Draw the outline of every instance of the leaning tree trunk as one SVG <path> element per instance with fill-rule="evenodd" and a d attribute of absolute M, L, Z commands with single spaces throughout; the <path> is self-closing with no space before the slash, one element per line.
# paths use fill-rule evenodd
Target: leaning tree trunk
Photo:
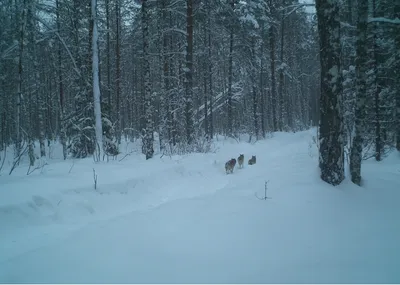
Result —
<path fill-rule="evenodd" d="M 355 135 L 351 149 L 350 164 L 351 179 L 354 184 L 361 185 L 361 167 L 363 143 L 363 135 L 365 128 L 365 122 L 366 88 L 367 54 L 367 32 L 368 10 L 368 1 L 358 1 L 358 19 L 357 30 L 358 34 L 357 38 L 356 59 L 356 75 L 357 89 L 356 100 L 355 123 Z"/>
<path fill-rule="evenodd" d="M 153 143 L 154 139 L 153 130 L 153 113 L 151 91 L 150 71 L 149 52 L 149 14 L 148 7 L 149 3 L 148 0 L 143 0 L 142 5 L 142 15 L 143 49 L 143 61 L 144 83 L 144 103 L 145 111 L 144 109 L 145 117 L 145 133 L 143 137 L 143 152 L 145 155 L 147 160 L 152 158 L 154 153 Z"/>
<path fill-rule="evenodd" d="M 340 184 L 344 179 L 344 157 L 342 121 L 342 116 L 340 106 L 340 102 L 342 94 L 342 82 L 340 60 L 340 28 L 339 5 L 338 1 L 334 0 L 317 0 L 316 5 L 320 46 L 321 80 L 320 114 L 319 135 L 319 165 L 321 172 L 321 179 L 329 184 L 336 185 Z"/>

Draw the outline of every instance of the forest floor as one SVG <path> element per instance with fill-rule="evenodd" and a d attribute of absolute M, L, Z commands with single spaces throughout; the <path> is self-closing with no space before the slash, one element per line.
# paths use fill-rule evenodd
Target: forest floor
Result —
<path fill-rule="evenodd" d="M 118 160 L 96 163 L 91 158 L 62 161 L 60 145 L 53 145 L 45 166 L 28 175 L 26 157 L 12 174 L 7 175 L 12 163 L 7 160 L 0 175 L 0 283 L 286 283 L 400 283 L 399 257 L 400 253 L 400 153 L 392 152 L 383 162 L 363 161 L 362 172 L 364 183 L 362 187 L 353 186 L 348 177 L 340 186 L 334 187 L 321 181 L 319 177 L 317 146 L 313 143 L 314 130 L 295 133 L 275 133 L 269 138 L 253 143 L 220 138 L 213 143 L 213 153 L 166 156 L 157 153 L 153 159 L 146 161 L 137 143 L 124 144 Z M 224 162 L 242 153 L 245 157 L 244 169 L 235 168 L 233 174 L 225 174 Z M 253 155 L 257 155 L 257 164 L 250 166 L 246 161 Z M 94 189 L 93 168 L 97 176 L 97 190 Z"/>

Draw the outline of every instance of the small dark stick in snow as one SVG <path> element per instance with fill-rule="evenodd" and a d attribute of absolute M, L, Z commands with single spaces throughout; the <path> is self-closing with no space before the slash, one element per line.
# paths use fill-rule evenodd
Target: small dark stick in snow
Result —
<path fill-rule="evenodd" d="M 94 188 L 96 191 L 97 187 L 97 175 L 94 168 L 93 167 L 93 172 L 94 184 Z"/>
<path fill-rule="evenodd" d="M 255 194 L 256 198 L 258 198 L 260 200 L 264 200 L 271 199 L 267 197 L 267 188 L 269 180 L 267 181 L 265 181 L 264 188 L 264 196 L 265 197 L 261 198 L 257 196 L 257 191 Z"/>

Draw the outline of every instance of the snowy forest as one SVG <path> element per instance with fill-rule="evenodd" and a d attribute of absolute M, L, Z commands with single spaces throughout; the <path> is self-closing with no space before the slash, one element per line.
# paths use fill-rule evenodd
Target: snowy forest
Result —
<path fill-rule="evenodd" d="M 117 156 L 122 140 L 142 140 L 142 151 L 147 160 L 153 158 L 155 141 L 161 152 L 169 155 L 193 152 L 207 152 L 211 141 L 217 134 L 235 138 L 244 133 L 253 141 L 265 138 L 269 132 L 296 132 L 318 126 L 319 165 L 322 180 L 336 186 L 344 180 L 344 169 L 349 164 L 352 182 L 361 185 L 361 161 L 372 158 L 380 161 L 391 151 L 400 150 L 400 0 L 317 0 L 313 4 L 290 0 L 85 0 L 7 0 L 0 3 L 0 164 L 8 147 L 13 147 L 15 167 L 22 156 L 27 156 L 32 166 L 38 158 L 34 150 L 36 141 L 40 148 L 40 156 L 45 157 L 50 144 L 57 140 L 62 146 L 64 159 L 93 156 L 97 162 L 107 156 Z M 308 10 L 315 7 L 315 13 Z"/>

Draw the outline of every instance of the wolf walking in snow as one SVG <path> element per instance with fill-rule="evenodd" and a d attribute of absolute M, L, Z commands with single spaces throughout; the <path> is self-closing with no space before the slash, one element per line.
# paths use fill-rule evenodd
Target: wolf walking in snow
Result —
<path fill-rule="evenodd" d="M 241 154 L 240 155 L 238 158 L 238 160 L 239 168 L 243 168 L 244 162 L 244 156 L 245 155 Z"/>
<path fill-rule="evenodd" d="M 252 156 L 252 157 L 248 162 L 249 166 L 250 165 L 256 164 L 256 156 Z"/>
<path fill-rule="evenodd" d="M 234 158 L 230 159 L 227 163 L 226 161 L 225 166 L 226 173 L 227 175 L 230 171 L 230 173 L 233 173 L 234 168 L 236 164 L 236 160 L 237 159 Z"/>

